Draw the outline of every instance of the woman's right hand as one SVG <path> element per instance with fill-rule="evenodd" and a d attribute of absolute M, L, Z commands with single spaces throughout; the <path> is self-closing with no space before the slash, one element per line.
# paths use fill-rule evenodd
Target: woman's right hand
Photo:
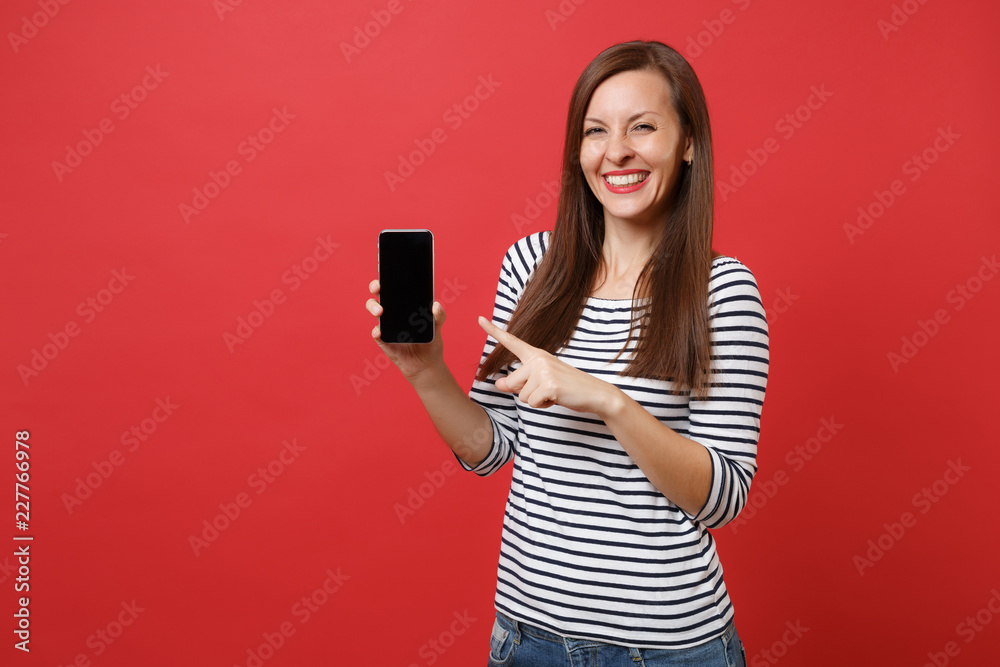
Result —
<path fill-rule="evenodd" d="M 431 307 L 435 325 L 434 337 L 432 343 L 387 343 L 382 341 L 380 329 L 377 324 L 372 331 L 372 337 L 393 364 L 397 366 L 405 378 L 412 384 L 426 371 L 443 365 L 443 348 L 441 329 L 446 317 L 444 310 L 440 303 L 435 301 Z M 368 312 L 378 318 L 383 312 L 382 306 L 376 298 L 380 290 L 379 280 L 373 280 L 368 287 L 372 297 L 365 302 Z"/>

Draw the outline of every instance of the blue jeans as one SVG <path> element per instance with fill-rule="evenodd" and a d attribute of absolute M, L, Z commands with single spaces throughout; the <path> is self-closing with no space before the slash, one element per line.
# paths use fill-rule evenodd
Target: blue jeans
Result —
<path fill-rule="evenodd" d="M 509 618 L 498 611 L 491 638 L 489 667 L 606 667 L 746 667 L 746 658 L 744 648 L 733 623 L 729 624 L 722 636 L 691 648 L 674 650 L 637 648 L 602 643 L 597 641 L 565 638 L 545 630 Z"/>

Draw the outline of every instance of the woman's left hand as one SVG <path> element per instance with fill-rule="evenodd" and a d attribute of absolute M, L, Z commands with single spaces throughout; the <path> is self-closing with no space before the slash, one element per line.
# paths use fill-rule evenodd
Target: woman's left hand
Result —
<path fill-rule="evenodd" d="M 521 366 L 506 376 L 498 379 L 496 385 L 499 390 L 518 394 L 519 399 L 533 408 L 545 408 L 556 404 L 575 411 L 593 413 L 603 417 L 606 412 L 611 409 L 621 392 L 617 387 L 576 368 L 564 362 L 544 350 L 534 347 L 501 329 L 481 315 L 478 322 L 486 332 L 514 354 L 521 361 Z"/>

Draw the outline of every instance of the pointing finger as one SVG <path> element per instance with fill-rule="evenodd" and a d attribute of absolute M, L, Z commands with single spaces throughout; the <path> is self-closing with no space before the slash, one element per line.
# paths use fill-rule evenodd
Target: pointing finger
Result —
<path fill-rule="evenodd" d="M 522 363 L 533 355 L 536 349 L 513 335 L 501 329 L 488 320 L 484 317 L 480 316 L 478 319 L 480 325 L 486 332 L 514 354 Z"/>

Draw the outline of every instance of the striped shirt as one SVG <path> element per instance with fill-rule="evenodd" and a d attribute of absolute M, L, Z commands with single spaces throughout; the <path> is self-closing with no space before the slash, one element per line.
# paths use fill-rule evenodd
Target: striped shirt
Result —
<path fill-rule="evenodd" d="M 755 277 L 739 260 L 723 256 L 712 261 L 709 290 L 713 385 L 706 400 L 697 399 L 671 382 L 620 376 L 634 349 L 635 339 L 617 361 L 612 361 L 627 339 L 632 301 L 589 297 L 571 340 L 555 354 L 562 361 L 616 385 L 672 430 L 707 447 L 712 465 L 710 493 L 704 506 L 694 517 L 675 505 L 651 484 L 596 414 L 576 412 L 557 405 L 537 410 L 495 387 L 495 377 L 473 383 L 468 396 L 485 409 L 494 430 L 490 453 L 474 468 L 456 456 L 463 468 L 488 477 L 512 459 L 514 468 L 504 516 L 495 601 L 496 609 L 512 618 L 570 637 L 644 648 L 677 649 L 690 647 L 720 636 L 734 615 L 710 528 L 718 528 L 735 518 L 745 503 L 756 468 L 756 451 L 769 362 L 768 328 Z M 550 231 L 521 238 L 505 253 L 492 320 L 505 327 L 533 270 L 547 249 Z M 491 352 L 497 341 L 488 336 L 482 358 Z M 503 375 L 520 366 L 518 361 L 503 371 Z"/>

